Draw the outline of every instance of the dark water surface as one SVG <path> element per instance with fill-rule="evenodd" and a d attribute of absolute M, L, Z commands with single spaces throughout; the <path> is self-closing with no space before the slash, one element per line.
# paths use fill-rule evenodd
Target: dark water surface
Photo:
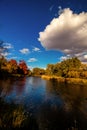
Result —
<path fill-rule="evenodd" d="M 4 102 L 8 104 L 10 104 L 12 103 L 16 105 L 21 105 L 26 113 L 30 115 L 30 117 L 34 117 L 37 126 L 36 130 L 87 130 L 87 86 L 73 85 L 61 84 L 56 81 L 50 81 L 44 80 L 40 78 L 34 77 L 26 77 L 28 78 L 12 79 L 0 80 L 0 98 L 4 99 Z M 35 130 L 35 128 L 31 127 L 31 130 Z M 0 110 L 2 107 L 4 106 L 0 106 Z"/>

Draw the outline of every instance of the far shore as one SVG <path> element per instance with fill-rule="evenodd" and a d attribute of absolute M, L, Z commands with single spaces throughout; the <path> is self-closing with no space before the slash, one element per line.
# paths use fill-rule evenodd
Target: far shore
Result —
<path fill-rule="evenodd" d="M 75 78 L 67 78 L 55 76 L 46 75 L 42 75 L 41 77 L 42 79 L 51 80 L 57 80 L 59 82 L 66 83 L 75 84 L 86 85 L 87 83 L 87 79 Z"/>

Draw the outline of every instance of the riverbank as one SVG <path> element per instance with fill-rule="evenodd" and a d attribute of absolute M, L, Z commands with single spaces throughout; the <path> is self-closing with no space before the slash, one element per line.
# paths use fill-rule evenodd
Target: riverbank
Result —
<path fill-rule="evenodd" d="M 82 85 L 85 84 L 86 86 L 87 82 L 87 79 L 73 78 L 67 78 L 55 76 L 43 75 L 41 77 L 42 79 L 51 80 L 57 80 L 59 82 L 73 84 L 78 84 Z"/>

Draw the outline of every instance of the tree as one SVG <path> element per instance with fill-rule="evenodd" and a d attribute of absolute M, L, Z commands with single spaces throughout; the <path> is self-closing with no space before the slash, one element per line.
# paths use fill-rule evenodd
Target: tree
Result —
<path fill-rule="evenodd" d="M 6 67 L 7 61 L 4 57 L 3 55 L 0 59 L 0 71 L 4 69 Z"/>
<path fill-rule="evenodd" d="M 54 65 L 54 75 L 58 76 L 62 76 L 62 74 L 61 63 L 58 63 Z"/>
<path fill-rule="evenodd" d="M 49 64 L 47 65 L 46 74 L 51 75 L 53 75 L 65 77 L 80 77 L 80 73 L 79 72 L 81 68 L 82 65 L 80 60 L 76 57 L 73 57 L 73 58 L 65 60 L 60 63 L 54 64 Z"/>
<path fill-rule="evenodd" d="M 2 56 L 0 59 L 0 78 L 6 77 L 8 74 L 7 69 L 6 71 L 7 60 Z"/>
<path fill-rule="evenodd" d="M 68 59 L 66 60 L 61 62 L 61 66 L 62 74 L 63 77 L 68 77 L 68 72 L 71 71 L 78 71 L 79 70 L 81 66 L 81 61 L 76 57 L 72 57 L 74 58 Z"/>
<path fill-rule="evenodd" d="M 21 60 L 19 63 L 18 68 L 18 73 L 20 74 L 24 74 L 25 76 L 28 72 L 28 68 L 24 60 Z"/>
<path fill-rule="evenodd" d="M 67 75 L 67 77 L 72 78 L 80 78 L 80 73 L 77 71 L 72 71 L 74 70 L 70 71 L 69 71 Z"/>
<path fill-rule="evenodd" d="M 17 73 L 18 65 L 17 66 L 17 61 L 13 59 L 9 60 L 11 61 L 8 61 L 7 65 L 7 69 L 9 73 L 17 74 L 15 73 Z"/>
<path fill-rule="evenodd" d="M 80 77 L 83 78 L 87 79 L 87 70 L 83 70 L 82 72 L 81 70 Z"/>
<path fill-rule="evenodd" d="M 37 67 L 35 69 L 34 67 L 32 71 L 33 75 L 38 76 L 45 74 L 45 70 Z"/>
<path fill-rule="evenodd" d="M 48 64 L 46 69 L 46 73 L 49 75 L 53 75 L 54 73 L 54 64 Z"/>

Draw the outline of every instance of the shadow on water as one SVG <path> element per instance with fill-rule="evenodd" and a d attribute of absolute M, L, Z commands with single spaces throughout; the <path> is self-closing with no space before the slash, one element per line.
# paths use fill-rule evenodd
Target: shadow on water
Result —
<path fill-rule="evenodd" d="M 87 128 L 87 86 L 78 85 L 66 84 L 62 84 L 61 82 L 61 84 L 55 81 L 56 82 L 50 81 L 52 82 L 47 81 L 47 91 L 50 93 L 55 93 L 55 94 L 60 96 L 64 102 L 63 109 L 60 110 L 63 110 L 61 114 L 60 112 L 59 120 L 62 121 L 62 119 L 65 120 L 65 124 L 63 121 L 62 124 L 64 125 L 60 127 L 61 130 L 62 130 L 62 127 L 64 126 L 63 130 L 64 129 L 68 129 L 67 128 L 70 130 L 75 130 L 73 129 L 80 130 L 86 130 Z"/>
<path fill-rule="evenodd" d="M 87 86 L 83 86 L 77 85 L 58 83 L 55 79 L 55 81 L 49 81 L 43 80 L 39 78 L 30 77 L 30 78 L 10 79 L 8 79 L 4 81 L 0 81 L 0 128 L 16 129 L 27 128 L 31 130 L 87 130 Z"/>

